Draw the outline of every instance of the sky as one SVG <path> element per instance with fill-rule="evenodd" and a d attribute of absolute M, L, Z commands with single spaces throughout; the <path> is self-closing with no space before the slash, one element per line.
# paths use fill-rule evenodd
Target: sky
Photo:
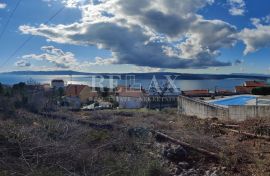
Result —
<path fill-rule="evenodd" d="M 27 70 L 68 70 L 103 73 L 145 72 L 157 72 L 166 71 L 186 73 L 210 73 L 214 74 L 245 73 L 253 73 L 270 74 L 270 0 L 264 0 L 144 0 L 0 0 L 0 72 Z"/>

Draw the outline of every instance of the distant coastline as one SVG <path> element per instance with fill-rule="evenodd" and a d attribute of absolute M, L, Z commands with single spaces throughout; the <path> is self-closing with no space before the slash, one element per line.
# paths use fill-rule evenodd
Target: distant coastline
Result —
<path fill-rule="evenodd" d="M 92 73 L 82 72 L 72 71 L 66 70 L 68 71 L 20 71 L 6 72 L 0 73 L 0 74 L 5 75 L 75 75 L 73 76 L 79 75 L 84 76 L 82 75 L 89 76 L 98 76 L 98 75 L 102 76 L 108 79 L 110 75 L 118 75 L 124 78 L 127 75 L 133 75 L 138 79 L 152 79 L 154 75 L 158 79 L 164 79 L 166 75 L 177 76 L 177 80 L 203 80 L 214 79 L 218 80 L 225 79 L 231 79 L 229 78 L 238 79 L 236 78 L 243 79 L 251 79 L 266 80 L 270 78 L 270 75 L 256 74 L 244 74 L 240 73 L 226 74 L 193 74 L 185 73 L 165 72 L 161 72 L 141 73 Z"/>

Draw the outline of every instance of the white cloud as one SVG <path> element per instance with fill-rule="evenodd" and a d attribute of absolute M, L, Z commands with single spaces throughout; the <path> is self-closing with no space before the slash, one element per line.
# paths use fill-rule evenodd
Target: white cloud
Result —
<path fill-rule="evenodd" d="M 60 43 L 67 43 L 77 45 L 93 45 L 112 52 L 114 63 L 119 64 L 132 64 L 137 66 L 161 68 L 199 68 L 227 66 L 231 63 L 224 63 L 215 59 L 220 54 L 219 49 L 226 47 L 231 47 L 235 44 L 236 38 L 232 35 L 236 33 L 236 28 L 229 24 L 220 20 L 207 20 L 197 14 L 198 10 L 214 2 L 213 0 L 170 0 L 129 0 L 128 2 L 125 0 L 93 0 L 86 4 L 80 7 L 82 14 L 82 19 L 78 22 L 67 25 L 60 24 L 56 25 L 46 25 L 42 24 L 36 27 L 27 25 L 20 26 L 20 31 L 24 34 L 36 35 L 45 37 L 49 41 Z M 169 49 L 174 52 L 169 53 Z"/>
<path fill-rule="evenodd" d="M 62 0 L 62 2 L 66 7 L 71 8 L 76 8 L 80 6 L 83 2 L 85 0 Z"/>
<path fill-rule="evenodd" d="M 85 62 L 83 63 L 89 66 L 93 66 L 98 65 L 100 66 L 101 65 L 109 65 L 114 63 L 115 61 L 115 59 L 111 58 L 107 58 L 105 59 L 100 57 L 96 57 L 94 62 L 89 61 L 91 62 Z"/>
<path fill-rule="evenodd" d="M 236 16 L 241 16 L 245 14 L 246 10 L 246 5 L 244 0 L 227 0 L 228 3 L 230 7 L 229 12 L 231 15 Z"/>
<path fill-rule="evenodd" d="M 21 60 L 20 60 L 16 62 L 15 61 L 15 66 L 20 67 L 30 67 L 31 65 L 32 64 L 28 61 L 24 59 L 23 59 Z"/>
<path fill-rule="evenodd" d="M 83 3 L 87 0 L 61 0 L 60 2 L 67 8 L 79 8 L 82 4 L 83 6 Z M 54 2 L 59 2 L 59 0 L 41 0 L 44 2 L 48 3 L 49 8 L 51 6 L 52 6 Z"/>
<path fill-rule="evenodd" d="M 239 40 L 242 40 L 246 46 L 244 53 L 246 56 L 246 54 L 254 52 L 260 49 L 270 47 L 270 25 L 262 25 L 260 19 L 254 18 L 250 20 L 252 20 L 252 24 L 256 27 L 252 29 L 246 28 L 245 28 L 238 34 Z"/>
<path fill-rule="evenodd" d="M 0 9 L 5 9 L 7 6 L 8 5 L 4 3 L 0 3 Z"/>
<path fill-rule="evenodd" d="M 70 52 L 64 52 L 64 51 L 53 46 L 44 46 L 40 49 L 44 52 L 41 54 L 30 54 L 22 56 L 20 60 L 15 63 L 15 66 L 20 67 L 28 67 L 33 66 L 30 61 L 44 61 L 49 63 L 53 65 L 53 68 L 58 69 L 86 69 L 90 67 L 90 66 L 107 65 L 112 63 L 115 61 L 112 59 L 106 59 L 98 57 L 97 58 L 96 57 L 94 62 L 89 61 L 79 62 L 76 58 L 74 54 Z"/>
<path fill-rule="evenodd" d="M 69 52 L 64 52 L 60 49 L 56 48 L 53 46 L 44 46 L 40 49 L 45 53 L 41 54 L 31 54 L 22 56 L 22 59 L 26 60 L 30 60 L 32 59 L 41 61 L 45 61 L 50 63 L 59 68 L 67 69 L 77 65 L 77 61 L 75 58 L 73 53 Z"/>
<path fill-rule="evenodd" d="M 266 23 L 270 23 L 270 14 L 264 17 L 263 18 L 264 22 Z"/>
<path fill-rule="evenodd" d="M 157 72 L 159 72 L 163 70 L 161 68 L 157 68 L 145 67 L 134 66 L 135 71 L 141 73 Z"/>

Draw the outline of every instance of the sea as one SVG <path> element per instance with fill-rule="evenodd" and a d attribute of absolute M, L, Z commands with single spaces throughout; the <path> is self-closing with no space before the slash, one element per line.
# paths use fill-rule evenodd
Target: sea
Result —
<path fill-rule="evenodd" d="M 68 76 L 70 75 L 28 75 L 0 74 L 0 83 L 7 85 L 12 85 L 21 82 L 31 83 L 48 84 L 54 79 L 60 79 L 64 80 L 66 84 L 82 84 L 86 85 L 93 86 L 101 85 L 105 87 L 112 87 L 112 82 L 108 79 L 104 79 L 97 78 L 94 80 L 90 76 L 84 75 Z M 210 89 L 208 90 L 222 89 L 229 90 L 233 91 L 236 85 L 243 85 L 243 83 L 249 79 L 241 78 L 230 78 L 228 79 L 218 79 L 196 80 L 183 80 L 179 79 L 174 81 L 175 86 L 181 90 Z M 115 81 L 113 87 L 117 85 L 131 85 L 135 87 L 139 87 L 141 86 L 146 89 L 148 89 L 153 80 L 149 79 L 138 79 L 135 78 L 126 80 L 124 79 Z M 165 79 L 163 80 L 157 80 L 161 86 L 166 81 Z"/>

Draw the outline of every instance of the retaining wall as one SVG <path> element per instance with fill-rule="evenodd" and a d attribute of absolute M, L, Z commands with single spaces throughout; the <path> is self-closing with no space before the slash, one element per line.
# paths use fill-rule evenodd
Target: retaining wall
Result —
<path fill-rule="evenodd" d="M 270 116 L 270 106 L 253 106 L 248 105 L 244 106 L 229 106 L 229 116 L 230 118 L 235 120 L 242 121 L 247 119 L 256 118 L 269 118 Z"/>
<path fill-rule="evenodd" d="M 178 109 L 179 113 L 192 116 L 196 116 L 200 118 L 216 118 L 223 119 L 225 120 L 229 118 L 229 113 L 228 108 L 224 108 L 219 106 L 217 106 L 207 103 L 206 102 L 197 100 L 182 96 L 181 95 L 178 99 Z"/>
<path fill-rule="evenodd" d="M 216 118 L 224 120 L 229 120 L 229 119 L 238 121 L 242 121 L 247 119 L 256 118 L 269 118 L 270 116 L 270 106 L 252 106 L 248 105 L 242 106 L 233 106 L 223 107 L 214 105 L 203 101 L 197 100 L 182 96 L 181 95 L 178 99 L 178 113 L 183 114 L 191 116 L 196 116 L 199 118 Z"/>

